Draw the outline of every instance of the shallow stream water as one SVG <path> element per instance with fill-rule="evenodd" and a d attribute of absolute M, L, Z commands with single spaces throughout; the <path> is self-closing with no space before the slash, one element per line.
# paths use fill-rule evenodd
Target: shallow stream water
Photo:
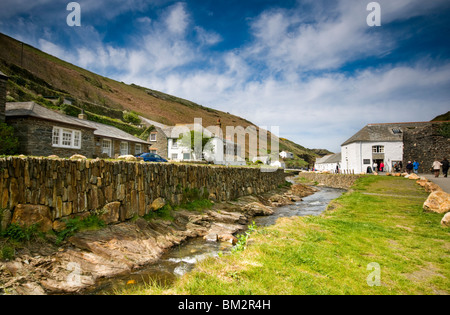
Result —
<path fill-rule="evenodd" d="M 130 285 L 137 286 L 153 282 L 161 284 L 169 284 L 179 277 L 192 270 L 197 262 L 207 258 L 217 256 L 221 254 L 225 255 L 231 251 L 232 246 L 228 243 L 212 242 L 206 241 L 201 238 L 196 238 L 188 241 L 170 250 L 169 252 L 162 256 L 158 263 L 148 266 L 141 270 L 124 276 L 103 280 L 92 290 L 85 292 L 87 294 L 112 294 Z M 275 224 L 277 219 L 283 217 L 319 215 L 326 209 L 330 201 L 339 197 L 346 190 L 322 187 L 314 194 L 304 198 L 303 201 L 297 202 L 295 204 L 276 208 L 273 215 L 265 217 L 256 217 L 254 220 L 257 226 L 267 226 Z"/>

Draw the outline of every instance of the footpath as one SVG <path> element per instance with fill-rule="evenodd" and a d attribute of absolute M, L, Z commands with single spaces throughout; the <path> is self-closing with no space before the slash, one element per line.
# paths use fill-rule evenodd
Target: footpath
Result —
<path fill-rule="evenodd" d="M 433 177 L 435 176 L 430 174 L 425 174 L 423 175 L 419 174 L 419 176 L 422 176 L 436 184 L 442 188 L 442 190 L 448 193 L 450 193 L 450 177 L 445 178 L 443 175 L 441 175 L 437 178 Z"/>

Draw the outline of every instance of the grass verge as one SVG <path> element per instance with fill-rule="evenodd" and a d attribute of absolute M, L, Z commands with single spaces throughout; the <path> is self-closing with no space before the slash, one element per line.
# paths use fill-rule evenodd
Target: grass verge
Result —
<path fill-rule="evenodd" d="M 358 294 L 448 294 L 450 290 L 450 232 L 439 225 L 442 215 L 423 212 L 422 206 L 427 194 L 412 181 L 401 178 L 368 176 L 361 178 L 355 183 L 352 191 L 345 194 L 333 202 L 333 209 L 317 217 L 280 218 L 275 225 L 265 228 L 258 228 L 251 236 L 249 245 L 242 251 L 237 251 L 227 256 L 208 259 L 199 263 L 194 271 L 181 278 L 169 287 L 148 286 L 139 290 L 134 289 L 133 294 L 181 294 L 204 295 L 242 295 L 257 294 L 280 295 L 315 294 L 337 295 Z M 374 263 L 380 270 L 373 269 Z"/>

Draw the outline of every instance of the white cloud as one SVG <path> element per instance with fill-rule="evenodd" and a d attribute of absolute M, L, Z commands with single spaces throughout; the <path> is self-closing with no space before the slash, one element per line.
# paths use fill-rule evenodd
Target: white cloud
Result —
<path fill-rule="evenodd" d="M 428 120 L 448 110 L 450 78 L 450 64 L 425 58 L 409 64 L 398 63 L 377 68 L 367 68 L 355 73 L 338 73 L 339 66 L 368 57 L 379 57 L 390 53 L 398 44 L 396 39 L 383 28 L 371 29 L 366 25 L 367 3 L 359 1 L 343 1 L 335 2 L 310 0 L 307 5 L 296 10 L 271 9 L 250 20 L 250 29 L 254 37 L 250 42 L 233 50 L 210 53 L 207 48 L 222 42 L 223 38 L 220 34 L 196 25 L 186 3 L 177 3 L 168 7 L 156 19 L 142 18 L 137 21 L 145 26 L 145 32 L 133 35 L 127 47 L 117 47 L 103 43 L 103 37 L 94 29 L 84 28 L 81 42 L 71 52 L 53 44 L 48 38 L 39 40 L 40 49 L 99 73 L 112 73 L 117 80 L 141 85 L 191 100 L 200 104 L 236 114 L 259 125 L 280 127 L 280 135 L 308 147 L 324 147 L 338 152 L 339 145 L 367 123 L 397 121 Z M 382 23 L 391 23 L 435 12 L 444 1 L 389 1 L 381 0 Z M 120 5 L 115 12 L 125 9 Z"/>

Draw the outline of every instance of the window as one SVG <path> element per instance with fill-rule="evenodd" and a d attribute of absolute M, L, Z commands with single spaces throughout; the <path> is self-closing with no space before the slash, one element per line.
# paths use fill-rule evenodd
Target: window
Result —
<path fill-rule="evenodd" d="M 102 154 L 105 154 L 111 157 L 112 147 L 112 141 L 107 139 L 103 139 L 102 144 Z"/>
<path fill-rule="evenodd" d="M 370 165 L 371 163 L 370 164 L 371 160 L 369 159 L 363 159 L 363 164 L 366 165 Z"/>
<path fill-rule="evenodd" d="M 157 133 L 153 133 L 151 134 L 150 135 L 150 141 L 157 141 Z"/>
<path fill-rule="evenodd" d="M 57 146 L 59 145 L 60 133 L 60 128 L 56 128 L 56 126 L 53 130 L 53 137 L 52 142 L 53 146 Z"/>
<path fill-rule="evenodd" d="M 128 155 L 128 142 L 121 142 L 120 145 L 120 154 L 123 155 Z"/>
<path fill-rule="evenodd" d="M 78 131 L 69 129 L 65 129 L 57 127 L 53 127 L 52 138 L 52 146 L 55 147 L 72 148 L 76 149 L 80 149 L 81 147 L 81 131 Z"/>
<path fill-rule="evenodd" d="M 174 153 L 173 155 L 172 153 L 172 160 L 177 160 L 178 158 L 178 154 Z"/>
<path fill-rule="evenodd" d="M 142 148 L 141 144 L 136 144 L 135 147 L 135 153 L 136 155 L 142 153 Z"/>
<path fill-rule="evenodd" d="M 174 139 L 172 141 L 172 148 L 178 148 L 178 140 Z"/>
<path fill-rule="evenodd" d="M 190 160 L 191 158 L 191 157 L 190 153 L 184 153 L 183 156 L 183 160 Z"/>
<path fill-rule="evenodd" d="M 152 149 L 151 148 L 150 153 L 155 154 L 157 154 L 157 150 L 156 149 Z"/>
<path fill-rule="evenodd" d="M 373 146 L 372 149 L 373 153 L 384 153 L 384 146 Z"/>

